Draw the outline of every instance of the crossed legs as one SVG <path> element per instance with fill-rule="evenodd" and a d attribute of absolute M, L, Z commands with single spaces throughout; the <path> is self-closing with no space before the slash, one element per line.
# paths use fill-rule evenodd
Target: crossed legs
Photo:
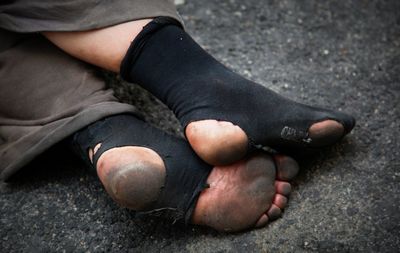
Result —
<path fill-rule="evenodd" d="M 285 99 L 261 86 L 232 73 L 202 50 L 179 27 L 169 24 L 152 30 L 159 23 L 153 23 L 149 20 L 139 20 L 103 29 L 83 32 L 49 32 L 43 33 L 47 38 L 66 52 L 82 60 L 115 72 L 119 72 L 122 60 L 129 56 L 129 49 L 135 51 L 135 45 L 144 45 L 140 52 L 140 57 L 134 62 L 123 67 L 129 71 L 124 77 L 137 82 L 157 96 L 173 110 L 185 128 L 185 133 L 191 147 L 197 154 L 193 153 L 184 157 L 167 156 L 178 166 L 166 166 L 167 161 L 161 151 L 134 143 L 105 148 L 102 141 L 92 144 L 84 155 L 91 157 L 100 179 L 108 192 L 115 201 L 134 210 L 147 210 L 160 200 L 165 185 L 172 170 L 177 170 L 183 174 L 198 167 L 210 166 L 206 181 L 210 188 L 203 188 L 196 198 L 194 206 L 187 205 L 183 210 L 193 223 L 212 227 L 224 231 L 236 231 L 252 227 L 259 227 L 278 217 L 285 206 L 290 189 L 290 181 L 298 171 L 297 164 L 289 157 L 276 155 L 272 156 L 258 152 L 248 153 L 258 146 L 287 147 L 301 149 L 306 146 L 316 148 L 332 144 L 337 141 L 350 131 L 354 125 L 354 120 L 349 116 L 335 112 L 307 106 Z M 206 162 L 191 163 L 195 167 L 179 165 L 182 160 L 192 159 L 198 156 Z M 191 101 L 192 97 L 186 95 L 182 100 L 181 90 L 205 99 L 198 101 Z M 148 35 L 144 41 L 136 41 L 130 46 L 133 38 L 139 34 Z M 240 99 L 245 105 L 237 110 L 232 110 Z M 182 113 L 182 106 L 192 106 L 189 113 Z M 173 137 L 165 137 L 161 141 L 168 143 L 173 141 Z M 175 45 L 176 39 L 183 41 L 181 47 Z M 175 66 L 166 73 L 162 70 L 170 66 Z M 178 147 L 187 150 L 187 142 Z M 250 115 L 252 111 L 260 112 L 259 116 Z M 218 112 L 219 108 L 229 108 L 223 112 Z M 161 140 L 156 138 L 146 140 L 156 142 Z M 289 124 L 296 126 L 300 124 L 302 128 L 296 129 Z M 194 76 L 188 69 L 196 70 Z M 144 25 L 146 33 L 141 33 Z M 220 101 L 225 103 L 218 107 Z M 282 105 L 279 110 L 274 107 Z M 163 57 L 157 58 L 162 53 Z"/>

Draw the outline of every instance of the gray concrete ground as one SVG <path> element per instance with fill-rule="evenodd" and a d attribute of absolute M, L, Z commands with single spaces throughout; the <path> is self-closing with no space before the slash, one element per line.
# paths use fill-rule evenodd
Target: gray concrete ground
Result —
<path fill-rule="evenodd" d="M 352 134 L 341 143 L 310 158 L 300 160 L 302 170 L 295 186 L 289 205 L 281 219 L 269 224 L 266 228 L 237 234 L 222 234 L 200 227 L 185 227 L 157 218 L 137 217 L 134 213 L 116 206 L 106 194 L 95 176 L 86 171 L 71 155 L 60 154 L 63 150 L 57 147 L 43 155 L 30 165 L 12 183 L 0 183 L 0 252 L 249 252 L 399 252 L 400 216 L 400 137 L 400 4 L 399 0 L 385 1 L 296 1 L 232 0 L 228 1 L 204 0 L 200 1 L 188 0 L 179 9 L 190 32 L 196 40 L 220 60 L 235 70 L 294 100 L 338 109 L 352 114 L 359 120 Z M 150 122 L 168 130 L 179 134 L 180 129 L 175 118 L 153 98 L 137 87 L 129 87 L 111 76 L 105 75 L 122 100 L 136 104 L 143 111 Z"/>

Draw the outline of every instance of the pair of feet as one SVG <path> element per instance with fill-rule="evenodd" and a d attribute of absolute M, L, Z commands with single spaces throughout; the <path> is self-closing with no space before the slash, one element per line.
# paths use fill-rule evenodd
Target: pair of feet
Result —
<path fill-rule="evenodd" d="M 354 127 L 354 118 L 338 112 L 300 104 L 285 98 L 229 70 L 206 52 L 173 20 L 161 16 L 146 25 L 132 43 L 121 63 L 120 74 L 126 80 L 140 85 L 158 98 L 172 110 L 184 128 L 186 137 L 192 150 L 204 161 L 213 167 L 206 181 L 211 187 L 201 191 L 191 218 L 193 223 L 208 226 L 223 231 L 237 231 L 253 227 L 260 227 L 279 216 L 286 205 L 291 188 L 290 183 L 298 171 L 298 164 L 290 157 L 279 155 L 271 155 L 261 152 L 251 152 L 262 147 L 270 150 L 287 151 L 319 148 L 330 145 L 338 141 Z M 136 204 L 143 194 L 136 195 L 136 186 L 141 184 L 138 180 L 137 171 L 146 169 L 150 176 L 149 186 L 159 184 L 157 175 L 167 175 L 165 162 L 162 158 L 164 154 L 158 154 L 154 150 L 140 146 L 129 145 L 109 149 L 95 159 L 99 177 L 110 195 L 121 205 L 137 210 L 142 207 Z M 101 143 L 96 143 L 89 152 L 91 157 L 95 154 Z M 146 199 L 155 199 L 150 192 Z M 170 140 L 151 139 L 157 142 Z M 195 169 L 182 166 L 186 170 Z M 156 175 L 151 178 L 150 171 Z M 142 138 L 137 136 L 135 141 Z"/>
<path fill-rule="evenodd" d="M 278 218 L 287 204 L 291 188 L 290 182 L 295 176 L 300 168 L 292 158 L 282 155 L 269 155 L 265 153 L 259 152 L 228 165 L 215 165 L 207 178 L 207 182 L 210 187 L 202 191 L 193 212 L 191 223 L 208 226 L 220 231 L 238 231 L 251 228 L 264 226 L 270 221 Z M 144 198 L 135 193 L 138 177 L 137 168 L 156 168 L 165 176 L 165 166 L 162 158 L 154 151 L 148 148 L 136 146 L 114 147 L 101 154 L 97 161 L 97 173 L 107 192 L 120 205 L 136 210 L 140 210 L 138 198 Z M 227 122 L 209 121 L 192 122 L 186 129 L 186 135 L 194 150 L 199 150 L 203 152 L 202 158 L 208 161 L 220 157 L 214 154 L 222 151 L 226 154 L 233 154 L 238 150 L 242 149 L 235 140 L 239 140 L 247 146 L 247 138 L 239 127 Z M 337 122 L 329 120 L 314 124 L 310 130 L 312 134 L 326 139 L 336 133 L 331 129 L 343 130 Z M 88 154 L 91 161 L 102 143 L 98 143 Z M 156 181 L 160 177 L 156 175 L 152 178 Z M 213 158 L 208 158 L 205 154 L 211 154 Z M 207 143 L 207 139 L 216 144 Z M 149 184 L 158 185 L 157 181 Z M 148 196 L 149 199 L 157 196 Z"/>
<path fill-rule="evenodd" d="M 153 20 L 140 20 L 87 32 L 77 32 L 45 33 L 44 35 L 65 51 L 85 61 L 119 73 L 124 80 L 138 84 L 158 98 L 172 110 L 184 128 L 186 137 L 191 147 L 202 160 L 214 167 L 207 178 L 210 188 L 203 190 L 198 199 L 192 218 L 192 223 L 210 226 L 218 230 L 236 231 L 252 227 L 265 225 L 267 221 L 279 216 L 286 204 L 290 188 L 290 181 L 298 171 L 298 165 L 290 157 L 251 152 L 262 147 L 287 153 L 293 150 L 297 152 L 306 149 L 315 149 L 335 143 L 354 127 L 354 119 L 342 113 L 303 105 L 287 99 L 231 71 L 206 52 L 185 32 L 177 21 L 166 17 L 158 17 Z M 125 145 L 125 147 L 111 148 L 103 153 L 99 151 L 94 159 L 99 176 L 107 191 L 119 204 L 137 210 L 141 208 L 137 200 L 151 200 L 155 198 L 147 189 L 140 189 L 149 195 L 137 194 L 137 186 L 144 171 L 149 175 L 147 186 L 162 184 L 160 175 L 167 175 L 163 154 L 139 145 Z M 135 141 L 146 139 L 146 144 L 172 141 L 158 137 L 150 139 L 135 135 Z M 90 145 L 89 156 L 93 156 L 101 144 L 101 140 Z M 124 142 L 123 137 L 117 133 L 118 141 Z M 186 170 L 196 169 L 189 166 L 180 166 Z M 136 38 L 131 44 L 134 33 Z M 141 131 L 136 131 L 136 135 L 140 135 Z M 180 146 L 187 146 L 186 142 Z"/>

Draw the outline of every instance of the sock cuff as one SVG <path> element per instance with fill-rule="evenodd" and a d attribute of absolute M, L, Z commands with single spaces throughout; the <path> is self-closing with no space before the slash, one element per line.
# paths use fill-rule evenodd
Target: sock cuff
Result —
<path fill-rule="evenodd" d="M 155 33 L 164 27 L 172 25 L 183 29 L 182 24 L 176 20 L 170 17 L 161 16 L 155 18 L 145 26 L 144 25 L 143 29 L 136 37 L 132 42 L 125 55 L 121 63 L 120 68 L 120 75 L 125 81 L 132 82 L 130 75 L 130 71 L 142 51 L 143 48 L 150 37 Z"/>

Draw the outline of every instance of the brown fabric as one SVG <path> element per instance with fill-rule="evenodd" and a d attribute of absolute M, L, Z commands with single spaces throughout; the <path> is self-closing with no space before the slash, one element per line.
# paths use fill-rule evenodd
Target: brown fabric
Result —
<path fill-rule="evenodd" d="M 173 0 L 118 0 L 114 1 L 98 0 L 65 0 L 61 1 L 47 0 L 2 0 L 0 3 L 0 27 L 8 30 L 22 33 L 46 31 L 78 31 L 99 28 L 139 19 L 161 16 L 168 16 L 176 19 L 182 22 L 174 6 Z"/>
<path fill-rule="evenodd" d="M 45 150 L 76 131 L 93 122 L 104 117 L 120 113 L 135 113 L 135 108 L 130 105 L 120 103 L 115 99 L 110 90 L 106 90 L 104 81 L 97 77 L 92 67 L 67 55 L 39 35 L 24 36 L 7 32 L 0 30 L 0 50 L 0 111 L 0 179 L 7 179 L 15 172 Z"/>

